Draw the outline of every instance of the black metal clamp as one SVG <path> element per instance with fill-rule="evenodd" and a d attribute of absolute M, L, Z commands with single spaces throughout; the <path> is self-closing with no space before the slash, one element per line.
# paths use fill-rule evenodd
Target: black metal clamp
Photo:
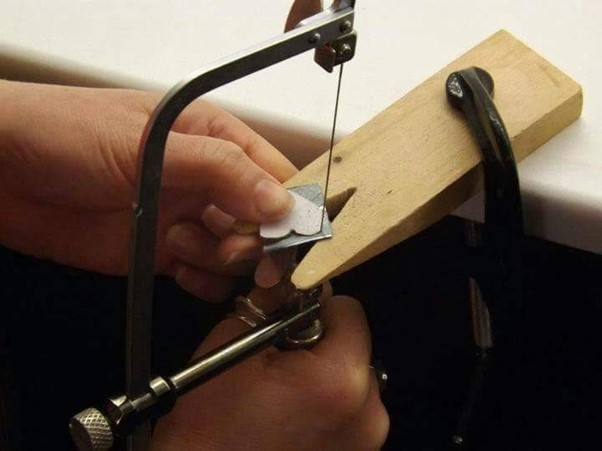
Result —
<path fill-rule="evenodd" d="M 524 238 L 522 204 L 517 170 L 510 140 L 502 119 L 493 102 L 494 83 L 491 75 L 476 66 L 450 74 L 446 82 L 446 92 L 448 100 L 453 107 L 463 112 L 482 153 L 485 191 L 485 220 L 482 229 L 482 239 L 473 227 L 467 241 L 473 253 L 471 266 L 473 314 L 473 325 L 479 356 L 472 385 L 460 417 L 453 441 L 454 445 L 463 445 L 473 418 L 485 378 L 491 363 L 491 350 L 494 341 L 497 349 L 513 351 L 519 349 L 522 326 L 521 321 L 521 244 Z"/>

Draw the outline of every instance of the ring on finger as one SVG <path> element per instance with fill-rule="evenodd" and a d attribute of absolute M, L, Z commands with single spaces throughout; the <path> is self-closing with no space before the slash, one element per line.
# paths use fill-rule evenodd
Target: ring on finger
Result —
<path fill-rule="evenodd" d="M 264 311 L 253 303 L 248 297 L 242 296 L 236 296 L 235 301 L 235 310 L 229 314 L 227 317 L 239 319 L 248 325 L 253 328 L 262 323 L 268 318 Z"/>

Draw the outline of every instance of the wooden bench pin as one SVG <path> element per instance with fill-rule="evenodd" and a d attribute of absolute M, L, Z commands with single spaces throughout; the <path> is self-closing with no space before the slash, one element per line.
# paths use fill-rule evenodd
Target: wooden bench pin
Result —
<path fill-rule="evenodd" d="M 495 103 L 504 121 L 513 146 L 516 161 L 521 160 L 577 119 L 582 110 L 582 92 L 579 85 L 532 50 L 505 31 L 500 31 L 460 57 L 337 144 L 334 149 L 327 206 L 331 216 L 339 210 L 332 224 L 333 238 L 317 242 L 296 268 L 291 280 L 298 289 L 308 289 L 352 268 L 426 228 L 454 210 L 481 187 L 480 153 L 462 116 L 446 102 L 445 81 L 450 73 L 471 66 L 481 67 L 491 74 L 496 84 Z M 288 188 L 311 183 L 323 178 L 328 161 L 327 153 L 309 165 L 287 182 Z"/>

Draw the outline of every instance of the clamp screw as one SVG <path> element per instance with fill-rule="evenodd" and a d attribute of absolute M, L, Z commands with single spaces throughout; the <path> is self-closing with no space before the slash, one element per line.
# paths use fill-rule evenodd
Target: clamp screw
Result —
<path fill-rule="evenodd" d="M 319 33 L 315 33 L 310 37 L 309 42 L 309 43 L 313 44 L 317 44 L 321 39 L 321 35 Z"/>
<path fill-rule="evenodd" d="M 340 25 L 339 29 L 341 33 L 346 33 L 351 29 L 352 25 L 350 21 L 345 21 Z"/>
<path fill-rule="evenodd" d="M 339 51 L 339 55 L 343 57 L 350 55 L 353 51 L 352 47 L 348 44 L 344 44 L 340 47 Z"/>

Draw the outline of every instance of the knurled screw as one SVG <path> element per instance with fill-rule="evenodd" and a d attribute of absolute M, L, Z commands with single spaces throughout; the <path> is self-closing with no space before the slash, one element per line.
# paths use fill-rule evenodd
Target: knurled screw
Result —
<path fill-rule="evenodd" d="M 78 450 L 83 451 L 102 451 L 109 450 L 113 445 L 113 434 L 109 422 L 102 412 L 94 408 L 88 408 L 71 418 L 69 424 L 70 432 L 73 440 Z"/>
<path fill-rule="evenodd" d="M 343 57 L 349 56 L 353 51 L 352 47 L 348 44 L 344 44 L 340 47 L 339 51 L 339 55 Z"/>

